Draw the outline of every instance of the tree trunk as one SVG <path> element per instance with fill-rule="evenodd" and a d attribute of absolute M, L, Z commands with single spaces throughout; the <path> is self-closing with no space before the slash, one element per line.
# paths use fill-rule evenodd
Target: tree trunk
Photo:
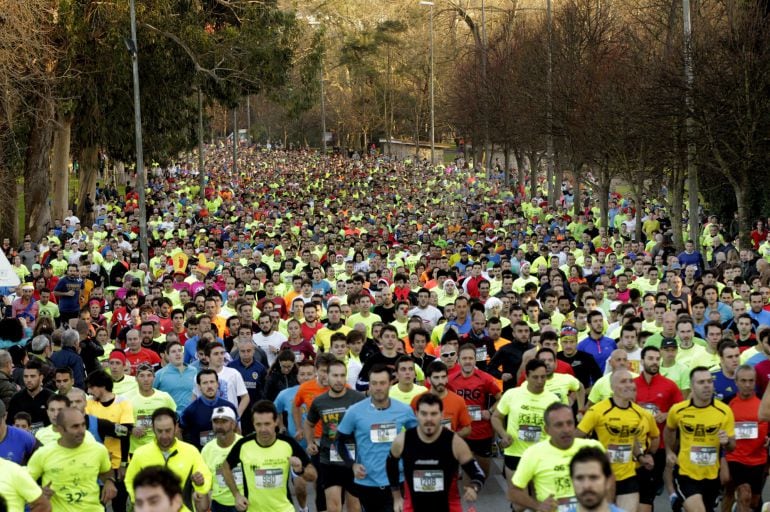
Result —
<path fill-rule="evenodd" d="M 16 180 L 16 174 L 13 169 L 9 168 L 4 161 L 2 151 L 0 151 L 0 188 L 4 189 L 3 199 L 0 203 L 0 239 L 5 238 L 9 238 L 13 246 L 17 245 L 18 240 L 17 236 L 18 232 L 18 213 L 17 208 L 18 196 Z"/>
<path fill-rule="evenodd" d="M 54 219 L 64 220 L 63 219 L 69 206 L 69 172 L 71 131 L 73 119 L 69 116 L 60 116 L 54 128 L 53 154 L 51 164 L 51 170 L 53 202 L 51 214 Z"/>
<path fill-rule="evenodd" d="M 553 198 L 549 203 L 551 205 L 556 205 L 561 198 L 561 188 L 564 177 L 564 166 L 560 159 L 560 154 L 558 153 L 554 157 Z"/>
<path fill-rule="evenodd" d="M 95 197 L 96 184 L 98 176 L 98 148 L 94 146 L 90 146 L 82 149 L 79 161 L 80 165 L 79 180 L 79 187 L 77 205 L 77 216 L 81 220 L 81 226 L 90 226 L 93 222 L 93 208 Z M 86 207 L 90 204 L 90 208 Z"/>
<path fill-rule="evenodd" d="M 752 243 L 750 236 L 751 231 L 750 210 L 749 198 L 750 194 L 750 184 L 747 177 L 751 175 L 748 170 L 742 174 L 743 178 L 738 180 L 733 186 L 736 199 L 739 228 L 739 239 L 741 248 L 752 248 Z"/>
<path fill-rule="evenodd" d="M 530 183 L 530 199 L 531 199 L 537 196 L 537 186 L 538 170 L 540 163 L 540 159 L 536 157 L 534 152 L 529 154 L 529 161 Z"/>
<path fill-rule="evenodd" d="M 573 173 L 573 214 L 576 220 L 582 210 L 581 205 L 582 200 L 581 197 L 580 178 L 582 171 L 583 164 L 581 162 L 574 166 Z"/>
<path fill-rule="evenodd" d="M 608 206 L 611 181 L 608 169 L 604 167 L 599 171 L 600 180 L 599 184 L 600 218 L 600 225 L 606 228 L 609 235 L 609 230 L 611 226 L 608 225 Z M 603 164 L 605 167 L 607 164 Z"/>
<path fill-rule="evenodd" d="M 24 172 L 25 234 L 31 235 L 33 241 L 37 241 L 44 235 L 51 220 L 50 204 L 48 198 L 48 194 L 50 187 L 50 159 L 53 140 L 55 104 L 47 95 L 42 95 L 36 108 L 25 157 Z"/>
<path fill-rule="evenodd" d="M 514 153 L 516 159 L 518 175 L 517 177 L 516 192 L 516 196 L 523 195 L 520 191 L 525 190 L 525 168 L 523 154 L 520 152 L 515 150 Z"/>
<path fill-rule="evenodd" d="M 506 186 L 510 184 L 510 157 L 511 157 L 509 148 L 508 143 L 505 143 L 503 147 L 504 157 L 504 182 Z"/>

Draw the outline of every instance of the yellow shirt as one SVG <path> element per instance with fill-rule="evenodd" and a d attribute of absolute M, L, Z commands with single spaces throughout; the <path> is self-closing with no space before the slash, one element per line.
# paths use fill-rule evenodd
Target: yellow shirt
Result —
<path fill-rule="evenodd" d="M 133 409 L 130 402 L 123 398 L 117 395 L 111 406 L 107 407 L 94 400 L 88 400 L 86 407 L 86 414 L 110 421 L 116 424 L 116 433 L 115 437 L 108 437 L 104 439 L 104 445 L 109 451 L 113 470 L 117 468 L 121 465 L 121 442 L 120 437 L 129 435 L 128 431 L 124 428 L 120 428 L 120 425 L 130 424 L 134 424 Z"/>
<path fill-rule="evenodd" d="M 626 408 L 619 408 L 611 397 L 590 407 L 578 426 L 579 430 L 588 435 L 595 432 L 598 439 L 606 449 L 617 481 L 622 481 L 636 476 L 636 462 L 634 456 L 634 444 L 638 442 L 641 447 L 647 446 L 648 439 L 660 437 L 660 432 L 651 413 L 633 402 Z"/>
<path fill-rule="evenodd" d="M 521 457 L 525 450 L 536 443 L 547 438 L 544 427 L 544 411 L 550 405 L 561 400 L 555 393 L 547 391 L 537 394 L 531 393 L 525 385 L 510 389 L 505 392 L 497 404 L 497 410 L 503 415 L 507 416 L 507 432 L 513 439 L 513 443 L 504 450 L 505 455 Z"/>
<path fill-rule="evenodd" d="M 720 430 L 726 431 L 729 437 L 734 437 L 734 415 L 729 406 L 717 400 L 713 400 L 707 407 L 695 407 L 690 399 L 674 405 L 669 411 L 665 427 L 679 432 L 680 446 L 678 456 L 679 473 L 695 480 L 716 479 L 719 473 L 720 445 L 718 434 Z"/>
<path fill-rule="evenodd" d="M 236 433 L 233 444 L 225 448 L 220 447 L 216 439 L 213 439 L 203 447 L 201 454 L 206 464 L 213 475 L 212 484 L 212 493 L 211 498 L 219 504 L 228 507 L 232 507 L 236 504 L 234 497 L 227 486 L 221 469 L 224 462 L 232 447 L 242 436 Z M 243 493 L 243 473 L 241 468 L 238 466 L 232 469 L 233 476 L 236 482 L 239 492 Z"/>
<path fill-rule="evenodd" d="M 28 470 L 32 478 L 48 484 L 54 492 L 51 501 L 52 510 L 59 512 L 96 512 L 105 510 L 100 501 L 100 489 L 97 481 L 99 475 L 108 472 L 111 468 L 109 451 L 101 444 L 87 439 L 77 448 L 65 448 L 57 442 L 46 445 L 34 452 L 27 464 Z"/>
<path fill-rule="evenodd" d="M 415 384 L 410 392 L 404 392 L 399 389 L 397 383 L 390 388 L 389 397 L 397 400 L 407 405 L 411 405 L 412 400 L 415 396 L 419 395 L 428 391 L 426 387 Z"/>
<path fill-rule="evenodd" d="M 0 458 L 0 488 L 0 495 L 5 499 L 8 512 L 23 512 L 25 509 L 25 504 L 30 503 L 38 499 L 42 494 L 42 490 L 26 470 L 22 467 L 11 461 Z"/>

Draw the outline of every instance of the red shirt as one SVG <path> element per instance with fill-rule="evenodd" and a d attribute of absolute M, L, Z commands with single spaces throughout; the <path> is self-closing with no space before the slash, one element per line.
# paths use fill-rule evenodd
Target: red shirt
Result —
<path fill-rule="evenodd" d="M 557 358 L 556 364 L 555 373 L 567 374 L 568 375 L 575 376 L 574 370 L 570 364 Z M 523 365 L 519 371 L 520 374 L 517 386 L 520 386 L 526 379 L 526 375 Z"/>
<path fill-rule="evenodd" d="M 489 408 L 489 396 L 494 397 L 501 393 L 501 389 L 494 378 L 487 373 L 476 368 L 469 377 L 465 377 L 461 372 L 456 374 L 449 380 L 447 388 L 462 397 L 465 402 L 472 420 L 471 425 L 472 429 L 468 439 L 478 440 L 491 438 L 494 434 L 490 421 L 480 419 L 481 411 Z"/>
<path fill-rule="evenodd" d="M 758 422 L 758 412 L 761 401 L 756 395 L 744 400 L 738 395 L 730 401 L 729 406 L 733 412 L 735 419 L 736 449 L 726 454 L 727 461 L 737 462 L 749 466 L 764 466 L 767 460 L 768 452 L 764 445 L 768 432 L 768 422 Z"/>
<path fill-rule="evenodd" d="M 316 320 L 314 327 L 309 326 L 306 322 L 302 322 L 301 327 L 302 338 L 306 341 L 312 343 L 317 332 L 323 328 L 324 326 L 320 321 Z"/>
<path fill-rule="evenodd" d="M 770 360 L 766 359 L 767 360 L 762 361 L 755 366 L 756 376 L 756 380 L 757 392 L 759 396 L 763 396 L 770 380 Z"/>
<path fill-rule="evenodd" d="M 158 354 L 151 350 L 146 348 L 140 348 L 139 352 L 133 353 L 129 350 L 125 351 L 126 358 L 130 364 L 130 374 L 135 375 L 137 366 L 142 363 L 148 363 L 154 366 L 161 364 L 161 360 Z"/>
<path fill-rule="evenodd" d="M 637 377 L 634 381 L 637 388 L 636 403 L 649 411 L 655 416 L 659 412 L 666 413 L 676 403 L 683 401 L 683 396 L 680 389 L 674 381 L 659 374 L 655 374 L 648 384 L 643 374 Z M 663 449 L 663 438 L 661 435 L 660 442 L 660 448 Z M 659 429 L 663 429 L 665 422 L 658 424 Z"/>

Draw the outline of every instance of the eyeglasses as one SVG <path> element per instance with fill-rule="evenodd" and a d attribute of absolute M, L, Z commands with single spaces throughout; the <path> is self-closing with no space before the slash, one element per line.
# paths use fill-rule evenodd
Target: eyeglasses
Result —
<path fill-rule="evenodd" d="M 452 351 L 450 352 L 442 353 L 440 357 L 443 358 L 447 358 L 454 357 L 458 354 L 457 353 L 456 351 Z"/>

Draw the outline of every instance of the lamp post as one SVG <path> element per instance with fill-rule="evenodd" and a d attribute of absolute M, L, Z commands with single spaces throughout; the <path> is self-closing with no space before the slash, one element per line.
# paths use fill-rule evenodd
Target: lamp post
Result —
<path fill-rule="evenodd" d="M 429 87 L 430 103 L 430 132 L 431 154 L 431 164 L 435 164 L 435 116 L 434 93 L 434 34 L 433 25 L 434 1 L 422 0 L 418 4 L 425 6 L 429 6 L 430 10 L 429 22 L 430 26 L 429 47 L 430 45 L 430 83 Z"/>
<path fill-rule="evenodd" d="M 126 45 L 132 57 L 133 84 L 134 94 L 134 109 L 136 156 L 136 188 L 138 189 L 139 201 L 138 210 L 139 208 L 140 247 L 145 263 L 149 262 L 148 256 L 146 210 L 146 191 L 143 158 L 140 93 L 137 38 L 136 33 L 136 24 L 135 1 L 130 0 L 130 10 L 131 40 L 126 40 Z"/>
<path fill-rule="evenodd" d="M 322 130 L 321 141 L 322 152 L 325 156 L 327 150 L 326 131 L 326 122 L 325 99 L 323 64 L 323 55 L 322 53 L 320 64 L 320 95 L 321 117 Z M 314 19 L 309 20 L 309 25 L 316 27 L 321 25 L 321 23 Z"/>

